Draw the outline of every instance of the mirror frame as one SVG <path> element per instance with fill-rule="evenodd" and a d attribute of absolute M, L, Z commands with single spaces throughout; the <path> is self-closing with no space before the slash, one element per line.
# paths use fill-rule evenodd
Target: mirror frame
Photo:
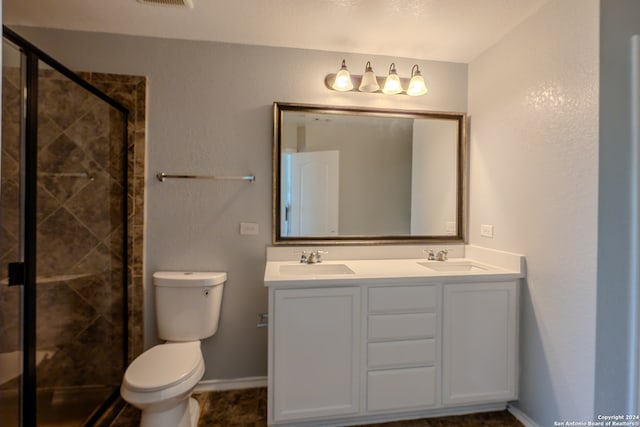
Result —
<path fill-rule="evenodd" d="M 468 179 L 466 113 L 386 109 L 362 107 L 329 106 L 295 103 L 273 102 L 273 147 L 272 216 L 272 245 L 367 245 L 402 244 L 465 243 L 467 233 Z M 281 134 L 281 124 L 284 112 L 296 112 L 325 113 L 351 115 L 362 115 L 376 117 L 426 118 L 456 120 L 458 125 L 457 158 L 457 208 L 457 231 L 455 235 L 365 235 L 300 236 L 284 237 L 280 236 L 281 228 L 280 208 Z"/>

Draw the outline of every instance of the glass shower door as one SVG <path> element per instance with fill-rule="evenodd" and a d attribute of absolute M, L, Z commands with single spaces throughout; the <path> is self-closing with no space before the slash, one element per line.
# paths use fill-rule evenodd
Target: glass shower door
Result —
<path fill-rule="evenodd" d="M 2 137 L 0 175 L 0 328 L 0 424 L 4 427 L 91 426 L 118 395 L 127 357 L 127 176 L 127 110 L 119 104 L 16 35 L 8 37 L 6 27 L 3 51 Z M 3 279 L 10 264 L 9 280 Z"/>
<path fill-rule="evenodd" d="M 124 140 L 125 115 L 105 101 L 59 72 L 40 62 L 38 68 L 37 186 L 36 249 L 36 368 L 38 425 L 53 425 L 63 417 L 66 425 L 80 425 L 119 388 L 124 369 L 126 344 L 124 303 L 124 245 L 123 232 L 126 220 L 125 173 L 124 161 L 126 156 Z"/>
<path fill-rule="evenodd" d="M 21 193 L 23 173 L 24 173 L 21 125 L 23 121 L 24 108 L 22 95 L 24 82 L 22 70 L 23 55 L 17 47 L 5 41 L 3 45 L 2 96 L 2 136 L 0 156 L 0 265 L 4 267 L 10 263 L 23 262 L 23 247 L 22 243 L 23 225 L 21 212 L 23 208 L 23 198 Z M 20 417 L 20 379 L 23 371 L 22 332 L 21 327 L 23 286 L 9 286 L 4 270 L 0 284 L 0 419 L 5 427 L 14 427 L 19 425 Z"/>

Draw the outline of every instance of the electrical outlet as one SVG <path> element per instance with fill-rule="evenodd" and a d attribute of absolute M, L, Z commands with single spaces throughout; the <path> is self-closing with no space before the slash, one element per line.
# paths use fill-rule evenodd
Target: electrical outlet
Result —
<path fill-rule="evenodd" d="M 493 238 L 494 230 L 494 229 L 493 225 L 481 224 L 480 229 L 480 234 L 482 237 Z"/>
<path fill-rule="evenodd" d="M 445 233 L 448 235 L 455 235 L 456 231 L 456 222 L 454 221 L 450 221 L 445 223 Z"/>
<path fill-rule="evenodd" d="M 259 233 L 259 225 L 256 223 L 241 222 L 240 225 L 240 234 L 243 235 L 258 235 Z"/>

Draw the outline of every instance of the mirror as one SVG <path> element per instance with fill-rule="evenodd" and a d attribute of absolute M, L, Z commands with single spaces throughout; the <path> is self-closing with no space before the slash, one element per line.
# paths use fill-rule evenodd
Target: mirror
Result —
<path fill-rule="evenodd" d="M 280 103 L 274 103 L 273 202 L 273 244 L 319 244 L 464 242 L 466 198 L 466 114 L 454 113 L 387 110 Z"/>

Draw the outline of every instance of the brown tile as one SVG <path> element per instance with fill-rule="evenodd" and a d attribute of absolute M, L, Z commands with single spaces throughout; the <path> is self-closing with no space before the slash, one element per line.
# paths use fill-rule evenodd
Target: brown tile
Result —
<path fill-rule="evenodd" d="M 48 217 L 52 214 L 63 205 L 63 202 L 55 198 L 42 184 L 38 183 L 37 186 L 37 214 L 36 212 L 37 223 L 40 224 Z"/>
<path fill-rule="evenodd" d="M 99 100 L 96 96 L 86 90 L 74 82 L 61 75 L 61 79 L 55 78 L 39 78 L 38 104 L 38 108 L 42 115 L 49 118 L 64 130 L 71 125 L 88 110 L 90 110 Z"/>
<path fill-rule="evenodd" d="M 452 426 L 467 427 L 524 427 L 521 423 L 507 411 L 501 411 L 481 413 L 457 416 L 433 418 L 428 420 L 431 427 L 448 427 Z"/>
<path fill-rule="evenodd" d="M 419 419 L 415 420 L 396 421 L 384 423 L 362 425 L 358 427 L 429 427 L 430 425 L 428 419 Z"/>
<path fill-rule="evenodd" d="M 66 174 L 78 174 L 85 173 L 90 175 L 95 173 L 99 169 L 99 165 L 90 158 L 80 146 L 64 134 L 63 134 L 54 141 L 39 152 L 39 177 L 38 182 L 44 186 L 47 190 L 59 200 L 64 201 L 68 199 L 90 183 L 89 177 L 75 176 L 64 175 Z"/>
<path fill-rule="evenodd" d="M 2 68 L 3 85 L 7 84 L 11 86 L 16 89 L 20 87 L 21 81 L 21 72 L 20 68 L 4 65 Z M 5 89 L 3 86 L 3 93 Z"/>
<path fill-rule="evenodd" d="M 6 150 L 2 150 L 1 167 L 0 171 L 2 172 L 2 176 L 6 179 L 9 178 L 16 177 L 19 172 L 20 168 L 19 162 L 10 155 Z"/>
<path fill-rule="evenodd" d="M 73 341 L 95 317 L 96 311 L 82 298 L 68 286 L 64 280 L 39 281 L 36 285 L 37 289 L 36 312 L 36 344 L 39 349 L 46 349 L 59 346 Z"/>
<path fill-rule="evenodd" d="M 119 184 L 112 180 L 110 175 L 104 172 L 97 172 L 89 183 L 65 203 L 66 208 L 88 229 L 97 237 L 102 240 L 110 234 L 122 223 L 121 202 L 123 188 Z"/>
<path fill-rule="evenodd" d="M 68 127 L 64 130 L 65 134 L 87 152 L 94 153 L 94 159 L 104 166 L 106 162 L 102 161 L 106 154 L 108 147 L 104 138 L 108 134 L 109 128 L 109 106 L 105 103 L 101 102 L 95 104 L 91 109 L 85 112 Z"/>
<path fill-rule="evenodd" d="M 144 161 L 146 146 L 146 136 L 144 131 L 136 131 L 134 138 L 135 159 L 134 170 L 134 176 L 137 178 L 145 178 L 145 165 Z"/>
<path fill-rule="evenodd" d="M 10 352 L 19 350 L 20 338 L 20 326 L 19 322 L 20 302 L 20 295 L 21 291 L 20 287 L 10 287 L 0 284 L 0 307 L 3 307 L 0 311 L 0 347 L 3 352 Z"/>
<path fill-rule="evenodd" d="M 0 242 L 0 255 L 8 252 L 16 243 L 19 235 L 20 215 L 20 194 L 19 185 L 16 179 L 1 179 L 0 196 L 0 212 L 2 212 L 1 221 L 0 225 L 3 230 L 3 238 Z"/>
<path fill-rule="evenodd" d="M 202 412 L 198 425 L 200 427 L 252 426 L 266 426 L 266 413 L 263 412 L 263 406 L 259 403 L 266 398 L 266 389 L 261 388 L 259 389 L 229 390 L 229 391 L 208 393 L 208 397 L 204 406 L 207 408 L 207 412 Z"/>
<path fill-rule="evenodd" d="M 64 208 L 56 211 L 41 224 L 37 231 L 37 270 L 40 275 L 68 274 L 79 261 L 100 242 L 92 233 Z"/>
<path fill-rule="evenodd" d="M 38 127 L 37 131 L 38 145 L 38 149 L 40 150 L 44 148 L 57 139 L 63 133 L 63 129 L 50 118 L 40 113 L 38 117 Z"/>
<path fill-rule="evenodd" d="M 192 396 L 200 403 L 201 412 L 198 424 L 199 427 L 232 427 L 237 426 L 250 427 L 261 427 L 266 426 L 267 397 L 266 388 L 254 388 L 256 389 L 233 390 L 219 392 L 197 393 Z M 430 418 L 361 425 L 360 427 L 499 427 L 523 427 L 507 410 L 501 411 L 457 416 Z M 139 421 L 139 412 L 130 406 L 125 411 L 124 417 L 112 425 L 119 427 L 135 427 Z"/>
<path fill-rule="evenodd" d="M 140 411 L 134 407 L 127 404 L 122 411 L 114 421 L 111 425 L 111 427 L 138 427 L 140 424 Z"/>
<path fill-rule="evenodd" d="M 135 225 L 133 231 L 134 244 L 133 247 L 133 271 L 134 275 L 142 275 L 143 273 L 142 267 L 143 253 L 144 231 L 143 226 Z"/>

